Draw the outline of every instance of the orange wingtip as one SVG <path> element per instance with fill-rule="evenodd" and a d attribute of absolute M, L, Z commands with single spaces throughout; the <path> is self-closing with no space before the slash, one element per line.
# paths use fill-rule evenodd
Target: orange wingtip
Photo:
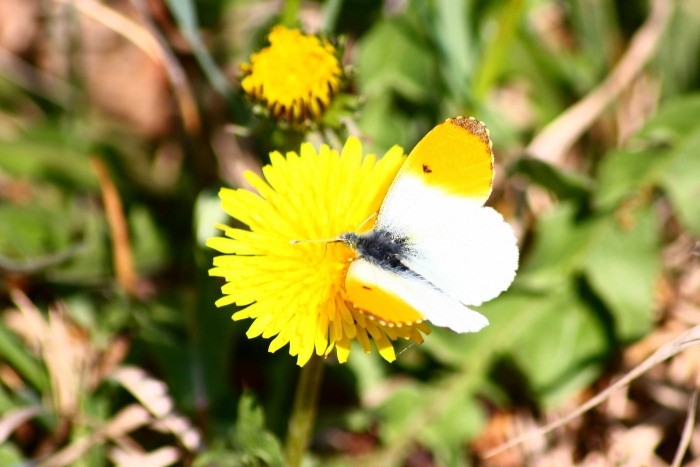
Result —
<path fill-rule="evenodd" d="M 492 148 L 492 142 L 490 138 L 490 133 L 485 124 L 473 117 L 467 117 L 457 116 L 459 117 L 445 119 L 444 123 L 449 122 L 466 130 L 471 134 L 477 136 L 483 144 L 488 145 L 490 151 Z"/>
<path fill-rule="evenodd" d="M 439 188 L 450 194 L 474 199 L 484 203 L 490 194 L 494 175 L 492 145 L 488 130 L 484 124 L 472 117 L 457 117 L 448 119 L 434 128 L 415 146 L 398 175 L 397 179 L 404 175 L 410 175 L 418 178 L 428 185 Z"/>

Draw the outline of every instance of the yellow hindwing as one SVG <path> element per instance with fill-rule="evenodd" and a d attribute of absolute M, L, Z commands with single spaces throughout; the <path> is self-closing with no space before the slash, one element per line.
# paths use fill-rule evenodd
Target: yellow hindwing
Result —
<path fill-rule="evenodd" d="M 405 290 L 404 284 L 393 282 L 402 280 L 393 276 L 389 273 L 363 259 L 358 259 L 350 266 L 346 279 L 346 291 L 350 300 L 355 308 L 359 309 L 385 323 L 402 325 L 419 322 L 425 319 L 423 315 L 408 304 L 406 300 L 396 292 Z"/>

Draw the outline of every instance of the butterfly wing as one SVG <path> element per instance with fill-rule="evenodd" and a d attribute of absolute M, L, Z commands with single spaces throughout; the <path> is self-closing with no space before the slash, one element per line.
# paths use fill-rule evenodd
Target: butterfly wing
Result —
<path fill-rule="evenodd" d="M 401 273 L 385 270 L 362 257 L 354 261 L 348 271 L 346 281 L 346 290 L 348 297 L 355 307 L 386 323 L 401 325 L 413 323 L 427 319 L 435 325 L 450 328 L 458 332 L 475 332 L 487 325 L 488 321 L 484 316 L 468 308 L 439 290 L 424 279 L 409 272 Z"/>
<path fill-rule="evenodd" d="M 431 131 L 414 149 L 397 175 L 379 212 L 375 230 L 387 232 L 392 239 L 402 241 L 407 249 L 400 261 L 453 298 L 466 305 L 478 305 L 495 297 L 507 288 L 513 280 L 518 263 L 518 248 L 513 232 L 497 211 L 481 206 L 490 193 L 493 176 L 491 146 L 485 125 L 473 119 L 456 118 L 448 120 Z"/>
<path fill-rule="evenodd" d="M 508 288 L 514 278 L 518 265 L 519 252 L 513 231 L 500 214 L 491 208 L 479 206 L 457 198 L 445 198 L 441 194 L 430 191 L 423 196 L 424 202 L 419 202 L 414 209 L 416 218 L 421 220 L 410 225 L 411 218 L 397 227 L 399 235 L 408 239 L 405 254 L 401 260 L 406 266 L 438 287 L 446 293 L 466 305 L 478 305 L 495 297 Z"/>
<path fill-rule="evenodd" d="M 448 196 L 453 196 L 469 200 L 482 206 L 490 194 L 493 180 L 493 158 L 488 131 L 484 124 L 472 118 L 459 117 L 447 120 L 430 131 L 415 147 L 397 174 L 384 200 L 375 226 L 390 225 L 406 215 L 411 208 L 423 195 L 424 190 L 429 186 L 438 189 Z"/>

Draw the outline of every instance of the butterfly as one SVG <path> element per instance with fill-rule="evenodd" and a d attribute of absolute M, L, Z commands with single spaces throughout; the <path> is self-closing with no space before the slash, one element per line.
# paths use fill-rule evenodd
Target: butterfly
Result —
<path fill-rule="evenodd" d="M 418 143 L 403 164 L 389 189 L 378 213 L 373 229 L 363 234 L 345 232 L 333 241 L 343 242 L 357 253 L 346 274 L 345 289 L 349 300 L 353 306 L 386 325 L 402 326 L 426 320 L 437 326 L 449 328 L 457 332 L 475 332 L 489 324 L 487 318 L 467 306 L 477 306 L 496 297 L 511 285 L 518 266 L 519 252 L 514 232 L 498 212 L 484 205 L 491 192 L 494 174 L 492 146 L 486 126 L 474 118 L 457 117 L 445 121 L 434 128 Z"/>

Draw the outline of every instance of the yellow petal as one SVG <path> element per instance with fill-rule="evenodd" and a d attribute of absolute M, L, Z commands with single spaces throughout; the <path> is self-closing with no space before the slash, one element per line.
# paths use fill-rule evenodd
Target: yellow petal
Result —
<path fill-rule="evenodd" d="M 369 319 L 345 300 L 345 277 L 354 252 L 343 244 L 289 243 L 292 239 L 305 240 L 335 238 L 342 232 L 355 230 L 377 211 L 403 159 L 403 151 L 396 146 L 379 161 L 373 156 L 363 158 L 360 140 L 350 138 L 343 147 L 342 154 L 323 145 L 318 152 L 311 144 L 302 144 L 299 154 L 291 152 L 285 155 L 275 152 L 270 155 L 271 165 L 263 168 L 264 179 L 251 173 L 245 175 L 260 195 L 244 190 L 221 189 L 220 194 L 223 209 L 250 228 L 246 229 L 219 225 L 226 235 L 209 240 L 207 245 L 225 254 L 216 257 L 210 275 L 223 278 L 228 282 L 222 288 L 224 296 L 216 302 L 217 306 L 232 304 L 249 306 L 233 315 L 233 320 L 254 319 L 246 336 L 270 339 L 269 351 L 274 352 L 287 345 L 299 365 L 304 365 L 314 353 L 327 356 L 334 348 L 340 362 L 348 361 L 352 339 L 357 339 L 365 352 L 370 352 L 372 339 L 383 358 L 392 361 L 395 357 L 391 341 L 400 338 L 422 341 L 422 334 L 431 332 L 425 323 L 391 328 Z"/>
<path fill-rule="evenodd" d="M 340 340 L 336 342 L 337 356 L 339 363 L 346 363 L 350 353 L 350 347 L 351 341 L 347 337 L 343 336 Z"/>

